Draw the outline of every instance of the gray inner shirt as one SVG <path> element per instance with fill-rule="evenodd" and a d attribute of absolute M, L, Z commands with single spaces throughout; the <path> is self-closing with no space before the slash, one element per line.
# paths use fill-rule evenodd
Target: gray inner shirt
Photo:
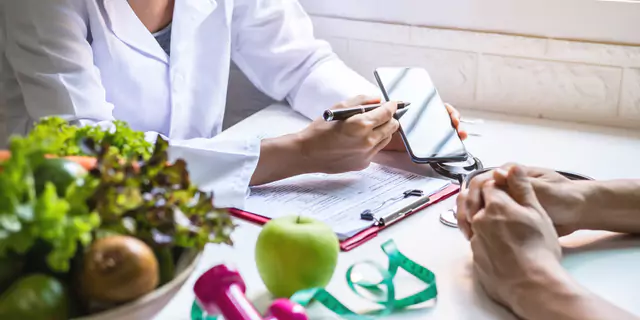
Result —
<path fill-rule="evenodd" d="M 170 23 L 169 25 L 162 29 L 157 32 L 153 33 L 153 35 L 161 47 L 167 54 L 168 55 L 170 55 L 171 37 L 171 30 L 172 24 Z"/>

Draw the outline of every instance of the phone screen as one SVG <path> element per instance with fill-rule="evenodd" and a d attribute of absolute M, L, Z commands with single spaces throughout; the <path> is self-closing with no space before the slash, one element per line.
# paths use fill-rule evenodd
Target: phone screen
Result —
<path fill-rule="evenodd" d="M 427 71 L 421 68 L 378 68 L 375 75 L 386 101 L 397 101 L 408 102 L 412 105 L 397 111 L 396 117 L 399 121 L 404 141 L 414 161 L 421 162 L 426 162 L 438 160 L 459 161 L 467 160 L 467 153 L 465 147 L 451 123 L 450 117 L 443 102 L 438 93 Z"/>

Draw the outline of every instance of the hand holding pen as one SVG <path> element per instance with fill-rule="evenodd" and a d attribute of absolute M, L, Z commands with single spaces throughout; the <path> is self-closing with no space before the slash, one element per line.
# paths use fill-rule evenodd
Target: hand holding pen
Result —
<path fill-rule="evenodd" d="M 381 103 L 377 103 L 375 104 L 371 104 L 354 107 L 334 110 L 326 110 L 323 114 L 323 119 L 326 121 L 334 121 L 345 120 L 355 115 L 365 113 L 371 111 L 380 107 L 384 104 Z M 397 102 L 397 110 L 399 110 L 407 107 L 411 104 L 407 102 Z"/>
<path fill-rule="evenodd" d="M 307 172 L 322 173 L 338 173 L 361 170 L 367 168 L 375 155 L 390 142 L 392 137 L 399 127 L 399 122 L 393 117 L 397 109 L 395 102 L 388 102 L 370 111 L 352 116 L 343 121 L 326 121 L 320 116 L 303 130 L 290 137 L 296 141 L 297 147 L 291 150 L 303 156 L 304 161 L 296 161 L 295 165 L 303 166 L 302 174 Z M 374 97 L 358 96 L 338 104 L 329 109 L 333 111 L 343 110 L 380 103 L 380 98 Z M 278 161 L 285 166 L 291 166 L 280 157 Z"/>

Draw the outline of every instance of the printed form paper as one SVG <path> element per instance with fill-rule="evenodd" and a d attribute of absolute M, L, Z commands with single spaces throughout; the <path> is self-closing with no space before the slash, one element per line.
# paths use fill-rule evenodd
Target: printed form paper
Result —
<path fill-rule="evenodd" d="M 331 226 L 341 240 L 348 238 L 371 226 L 373 222 L 360 219 L 360 214 L 364 211 L 378 209 L 374 213 L 377 219 L 414 202 L 419 198 L 411 196 L 404 199 L 403 194 L 406 190 L 417 189 L 421 190 L 427 195 L 431 195 L 447 187 L 451 183 L 446 180 L 425 177 L 398 169 L 372 163 L 368 168 L 362 171 L 339 174 L 307 174 L 294 177 L 261 186 L 251 188 L 251 193 L 246 202 L 244 210 L 256 214 L 272 219 L 288 215 L 299 215 L 308 216 L 324 222 Z"/>

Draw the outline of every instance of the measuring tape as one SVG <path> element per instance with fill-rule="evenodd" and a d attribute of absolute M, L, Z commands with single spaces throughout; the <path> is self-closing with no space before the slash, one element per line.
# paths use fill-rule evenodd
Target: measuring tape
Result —
<path fill-rule="evenodd" d="M 382 316 L 387 315 L 395 311 L 426 302 L 437 297 L 437 289 L 434 273 L 405 256 L 398 249 L 393 240 L 389 240 L 380 246 L 388 258 L 389 262 L 387 270 L 371 260 L 354 264 L 348 268 L 346 275 L 347 284 L 353 292 L 359 296 L 382 306 L 383 308 L 376 311 L 370 315 Z M 289 300 L 306 307 L 313 301 L 319 302 L 331 311 L 345 319 L 356 320 L 373 318 L 370 316 L 357 314 L 343 304 L 323 288 L 314 288 L 298 291 Z M 424 290 L 401 299 L 397 300 L 395 296 L 396 291 L 393 281 L 400 267 L 423 282 L 428 286 Z M 353 271 L 355 267 L 366 265 L 373 267 L 381 275 L 381 279 L 378 283 L 364 280 L 353 280 Z M 192 305 L 191 314 L 191 320 L 217 320 L 217 316 L 206 315 L 195 300 Z M 384 299 L 374 299 L 362 294 L 360 288 L 372 292 L 386 292 Z"/>

